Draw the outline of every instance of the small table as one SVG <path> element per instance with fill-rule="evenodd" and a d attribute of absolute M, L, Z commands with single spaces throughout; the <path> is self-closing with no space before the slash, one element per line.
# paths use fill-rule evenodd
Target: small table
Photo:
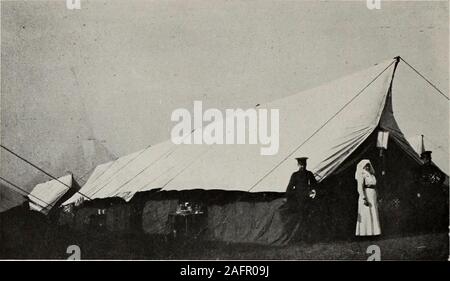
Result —
<path fill-rule="evenodd" d="M 182 236 L 189 237 L 198 238 L 202 231 L 205 221 L 205 215 L 202 211 L 201 213 L 175 213 L 169 214 L 169 221 L 173 230 L 177 233 L 181 233 Z"/>

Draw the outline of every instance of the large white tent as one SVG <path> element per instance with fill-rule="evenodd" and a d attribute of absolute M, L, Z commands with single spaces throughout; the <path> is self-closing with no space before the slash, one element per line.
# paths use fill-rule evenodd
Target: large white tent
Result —
<path fill-rule="evenodd" d="M 73 181 L 73 175 L 69 174 L 62 177 L 58 178 L 58 180 L 55 179 L 42 183 L 36 185 L 28 196 L 30 203 L 30 208 L 33 210 L 44 213 L 44 214 L 48 214 L 55 205 L 69 190 L 72 185 Z"/>
<path fill-rule="evenodd" d="M 404 138 L 393 116 L 390 87 L 396 67 L 395 60 L 388 60 L 356 73 L 306 91 L 261 105 L 257 108 L 278 109 L 280 115 L 279 142 L 279 150 L 276 155 L 268 156 L 260 154 L 261 145 L 247 144 L 234 145 L 218 144 L 184 144 L 174 145 L 171 140 L 155 145 L 105 164 L 98 166 L 81 191 L 63 204 L 69 204 L 85 199 L 84 194 L 90 199 L 114 197 L 120 197 L 128 201 L 138 192 L 155 189 L 170 190 L 189 190 L 194 189 L 257 192 L 284 192 L 290 175 L 296 169 L 294 157 L 309 156 L 309 167 L 320 182 L 332 173 L 378 126 L 389 131 L 392 138 L 416 161 L 421 160 Z M 196 134 L 200 130 L 194 130 L 192 134 Z"/>

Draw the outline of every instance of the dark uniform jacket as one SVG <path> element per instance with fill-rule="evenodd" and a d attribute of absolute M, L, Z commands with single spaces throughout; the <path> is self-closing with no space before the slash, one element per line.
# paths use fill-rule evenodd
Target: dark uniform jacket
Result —
<path fill-rule="evenodd" d="M 290 179 L 286 192 L 287 200 L 289 205 L 294 206 L 300 206 L 305 205 L 306 202 L 309 201 L 309 194 L 315 187 L 317 183 L 313 173 L 307 170 L 302 171 L 298 171 L 293 173 Z"/>

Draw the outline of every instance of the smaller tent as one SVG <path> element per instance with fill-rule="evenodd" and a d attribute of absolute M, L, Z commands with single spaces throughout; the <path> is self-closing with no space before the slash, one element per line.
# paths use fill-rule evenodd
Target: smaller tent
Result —
<path fill-rule="evenodd" d="M 42 213 L 47 215 L 51 210 L 54 206 L 59 206 L 62 201 L 66 198 L 73 195 L 73 194 L 76 189 L 76 183 L 73 178 L 72 174 L 68 174 L 68 175 L 61 177 L 57 180 L 56 179 L 52 180 L 36 185 L 28 196 L 30 203 L 30 207 L 31 209 Z M 71 192 L 68 191 L 73 188 Z"/>
<path fill-rule="evenodd" d="M 420 155 L 426 150 L 424 142 L 424 136 L 422 135 L 417 135 L 407 139 L 407 140 L 411 146 L 418 155 Z"/>

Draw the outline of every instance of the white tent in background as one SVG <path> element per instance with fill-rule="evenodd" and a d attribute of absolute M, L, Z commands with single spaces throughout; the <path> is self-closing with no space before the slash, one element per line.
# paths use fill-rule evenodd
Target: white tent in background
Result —
<path fill-rule="evenodd" d="M 421 155 L 421 153 L 427 150 L 431 151 L 435 154 L 441 154 L 448 155 L 448 151 L 446 152 L 444 148 L 435 144 L 435 143 L 430 140 L 427 136 L 421 135 L 418 135 L 410 137 L 407 140 L 411 146 L 418 155 Z M 449 173 L 448 169 L 445 168 L 449 166 L 446 166 L 438 165 L 439 168 L 448 175 Z"/>
<path fill-rule="evenodd" d="M 418 155 L 421 155 L 426 150 L 424 142 L 424 136 L 422 135 L 416 135 L 418 136 L 414 136 L 407 139 L 409 143 L 414 150 Z"/>
<path fill-rule="evenodd" d="M 73 178 L 71 174 L 61 177 L 57 180 L 52 180 L 36 185 L 28 196 L 30 203 L 30 209 L 46 214 L 50 213 L 49 212 L 55 205 L 69 190 L 73 183 Z"/>
<path fill-rule="evenodd" d="M 393 116 L 391 98 L 389 89 L 395 69 L 395 60 L 389 60 L 364 70 L 310 90 L 261 105 L 257 108 L 278 109 L 280 116 L 280 142 L 278 154 L 271 156 L 260 155 L 260 145 L 203 145 L 173 144 L 170 140 L 120 158 L 115 161 L 98 166 L 80 192 L 92 199 L 114 197 L 120 197 L 128 201 L 138 192 L 156 189 L 181 191 L 194 189 L 257 192 L 284 192 L 290 175 L 296 169 L 294 157 L 309 156 L 309 167 L 320 181 L 327 177 L 371 135 L 378 126 L 389 131 L 392 138 L 411 157 L 419 162 L 419 158 L 404 138 Z M 74 203 L 83 199 L 83 195 L 77 194 L 63 204 Z M 194 130 L 194 135 L 200 130 Z"/>

